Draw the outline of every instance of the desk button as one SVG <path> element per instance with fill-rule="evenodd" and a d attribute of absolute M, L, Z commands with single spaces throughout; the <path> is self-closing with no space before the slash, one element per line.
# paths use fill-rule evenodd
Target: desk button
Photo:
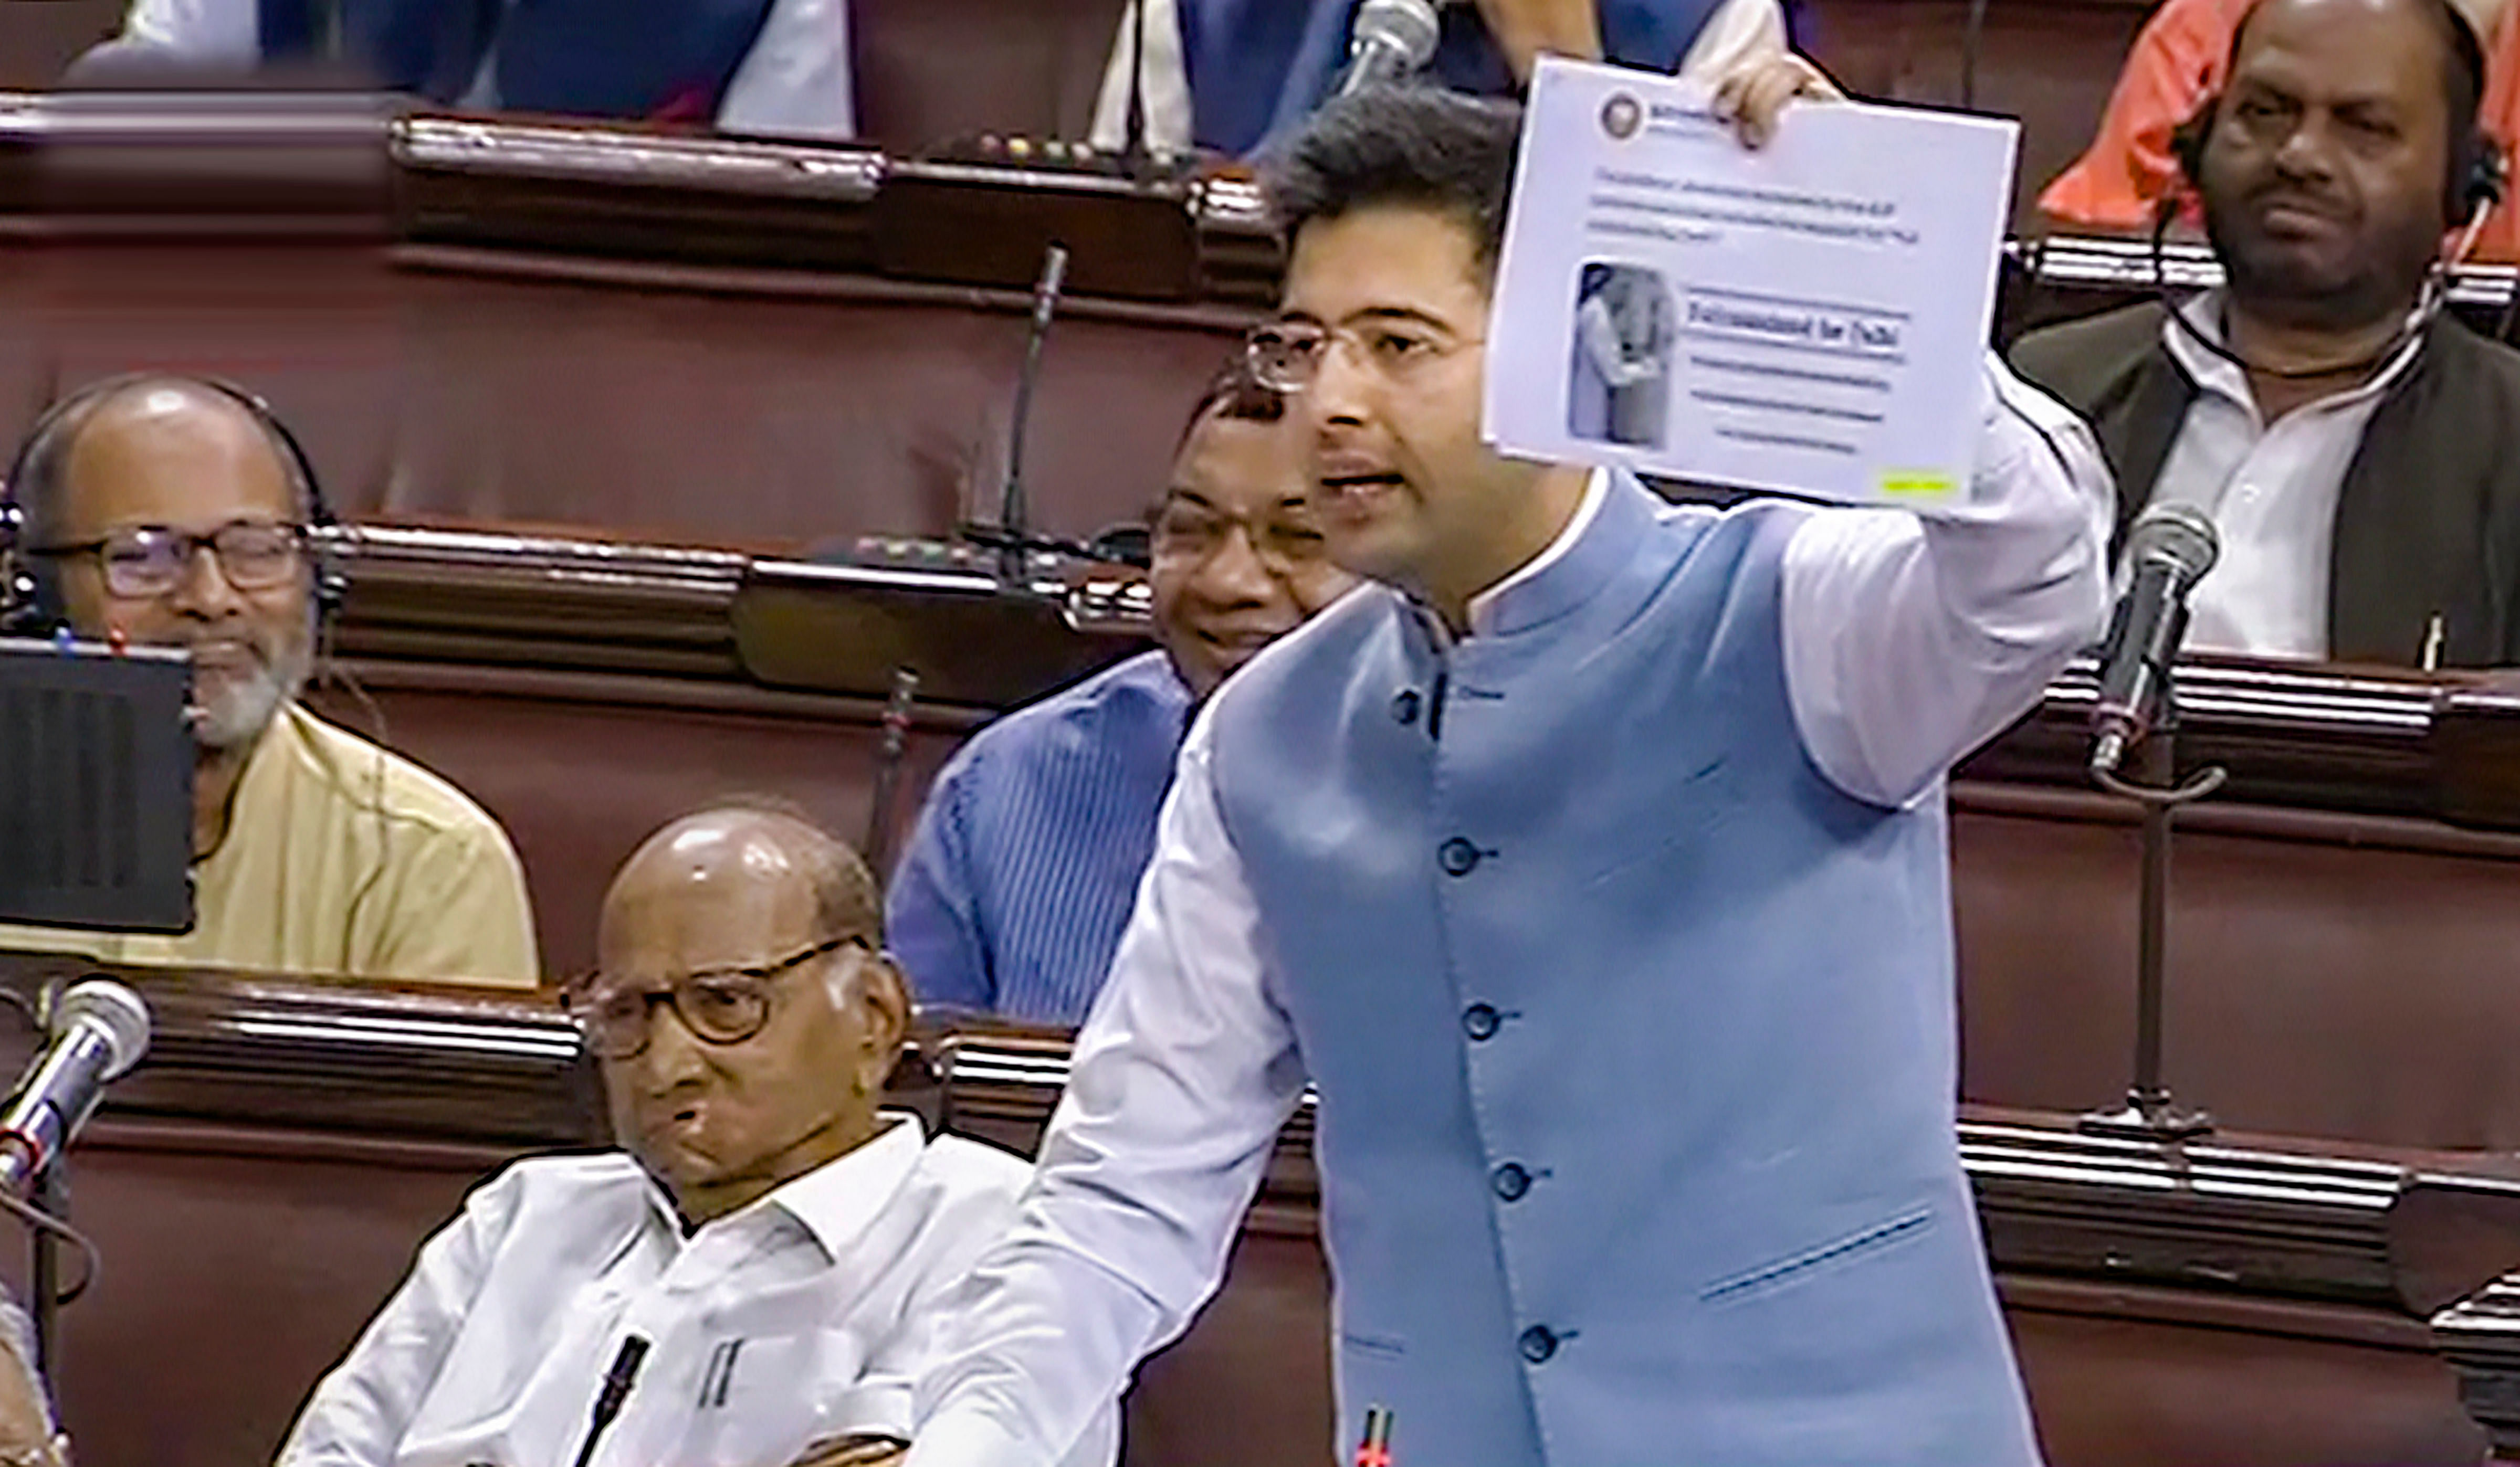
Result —
<path fill-rule="evenodd" d="M 1497 1196 L 1508 1203 L 1520 1200 L 1530 1189 L 1532 1178 L 1526 1169 L 1515 1163 L 1507 1163 L 1497 1168 L 1492 1175 L 1492 1185 Z"/>
<path fill-rule="evenodd" d="M 1392 698 L 1391 713 L 1396 722 L 1405 727 L 1415 725 L 1421 709 L 1421 696 L 1416 689 L 1404 689 Z"/>
<path fill-rule="evenodd" d="M 1533 1364 L 1546 1363 L 1556 1353 L 1559 1342 L 1558 1336 L 1546 1326 L 1535 1325 L 1522 1332 L 1518 1339 L 1519 1353 L 1526 1361 Z"/>
<path fill-rule="evenodd" d="M 1501 1027 L 1501 1014 L 1493 1006 L 1483 1002 L 1473 1004 L 1463 1011 L 1461 1027 L 1472 1042 L 1485 1042 L 1494 1037 Z"/>
<path fill-rule="evenodd" d="M 1470 840 L 1457 836 L 1444 842 L 1439 849 L 1439 858 L 1443 870 L 1452 876 L 1459 877 L 1468 875 L 1480 864 L 1483 854 Z"/>

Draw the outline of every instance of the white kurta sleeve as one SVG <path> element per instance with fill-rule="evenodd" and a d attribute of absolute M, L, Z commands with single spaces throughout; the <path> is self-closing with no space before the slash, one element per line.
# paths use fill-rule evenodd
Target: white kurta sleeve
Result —
<path fill-rule="evenodd" d="M 1104 989 L 1077 1041 L 1074 1067 L 1012 1234 L 982 1261 L 948 1314 L 940 1356 L 922 1379 L 912 1467 L 1040 1467 L 1066 1454 L 1117 1394 L 1140 1357 L 1181 1332 L 1220 1282 L 1237 1228 L 1305 1082 L 1289 1022 L 1267 990 L 1258 938 L 1259 912 L 1222 821 L 1209 769 L 1208 720 L 1202 717 L 1188 740 L 1135 911 Z"/>

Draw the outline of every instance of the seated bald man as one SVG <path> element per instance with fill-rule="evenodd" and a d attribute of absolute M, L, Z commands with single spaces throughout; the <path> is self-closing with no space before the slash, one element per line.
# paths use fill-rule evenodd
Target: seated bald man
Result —
<path fill-rule="evenodd" d="M 695 814 L 653 834 L 618 872 L 601 912 L 598 972 L 568 986 L 567 1000 L 600 1062 L 618 1152 L 523 1160 L 485 1184 L 422 1251 L 410 1277 L 310 1401 L 280 1455 L 284 1467 L 772 1467 L 885 1456 L 910 1434 L 909 1374 L 921 1366 L 928 1305 L 1005 1229 L 1030 1170 L 1016 1157 L 966 1139 L 924 1136 L 917 1117 L 878 1109 L 908 1020 L 904 982 L 881 944 L 878 891 L 855 852 L 798 818 L 748 806 Z M 646 1349 L 619 1411 L 585 1456 L 602 1380 L 635 1337 Z M 1108 1463 L 1116 1453 L 1116 1411 L 1108 1410 L 1067 1463 Z"/>
<path fill-rule="evenodd" d="M 83 637 L 187 647 L 195 657 L 194 930 L 178 937 L 0 926 L 0 949 L 75 952 L 100 961 L 533 986 L 540 976 L 523 872 L 505 833 L 474 802 L 425 769 L 308 712 L 297 699 L 316 663 L 320 625 L 314 525 L 322 506 L 301 459 L 261 404 L 215 382 L 155 376 L 108 379 L 73 394 L 44 418 L 18 458 L 21 563 L 34 587 L 23 632 L 66 626 Z"/>

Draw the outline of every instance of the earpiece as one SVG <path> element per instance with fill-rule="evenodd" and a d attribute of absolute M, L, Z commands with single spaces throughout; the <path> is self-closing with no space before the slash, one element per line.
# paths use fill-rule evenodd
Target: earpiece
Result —
<path fill-rule="evenodd" d="M 2508 159 L 2506 152 L 2491 134 L 2479 129 L 2470 138 L 2470 159 L 2465 170 L 2460 199 L 2464 206 L 2460 216 L 2462 222 L 2472 222 L 2482 213 L 2506 202 L 2508 181 Z"/>
<path fill-rule="evenodd" d="M 298 440 L 261 398 L 238 385 L 220 379 L 180 375 L 152 373 L 119 376 L 89 384 L 55 403 L 35 422 L 0 482 L 0 635 L 49 637 L 65 618 L 52 568 L 25 544 L 28 516 L 22 499 L 26 475 L 53 438 L 66 428 L 81 410 L 139 382 L 161 380 L 189 383 L 222 395 L 247 409 L 276 445 L 300 498 L 308 530 L 312 600 L 320 622 L 327 626 L 340 612 L 348 582 L 339 562 L 335 533 L 338 526 L 312 464 Z"/>

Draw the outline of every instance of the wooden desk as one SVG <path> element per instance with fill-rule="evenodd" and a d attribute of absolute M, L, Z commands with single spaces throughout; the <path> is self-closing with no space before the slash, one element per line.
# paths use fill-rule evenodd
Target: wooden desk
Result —
<path fill-rule="evenodd" d="M 604 1133 L 587 1075 L 578 1068 L 574 1033 L 551 1003 L 480 1000 L 457 991 L 389 992 L 285 981 L 201 980 L 133 975 L 154 1010 L 156 1036 L 142 1069 L 118 1084 L 72 1154 L 71 1214 L 102 1249 L 106 1267 L 86 1296 L 65 1309 L 53 1378 L 83 1463 L 212 1466 L 268 1461 L 300 1400 L 408 1268 L 414 1249 L 486 1174 L 524 1151 L 597 1143 Z M 24 992 L 46 975 L 78 972 L 56 958 L 0 959 L 0 979 Z M 21 1246 L 6 1246 L 13 1284 L 25 1299 Z M 0 1045 L 14 1062 L 26 1041 L 13 1030 Z"/>
<path fill-rule="evenodd" d="M 548 1002 L 453 992 L 155 975 L 134 977 L 158 1013 L 158 1043 L 73 1152 L 76 1217 L 107 1251 L 107 1269 L 89 1297 L 66 1310 L 58 1385 L 84 1462 L 211 1467 L 265 1457 L 304 1395 L 397 1281 L 413 1249 L 478 1177 L 521 1151 L 598 1143 L 601 1130 L 566 1026 Z M 2466 1464 L 2486 1439 L 2459 1407 L 2459 1377 L 2424 1328 L 2424 1316 L 2520 1259 L 2520 1172 L 2509 1159 L 2253 1137 L 2180 1153 L 2078 1136 L 2055 1116 L 1976 1109 L 1961 1130 L 2003 1297 L 2048 1448 L 2057 1467 L 2150 1467 L 2161 1462 Z M 1326 1310 L 1307 1114 L 1285 1132 L 1222 1294 L 1179 1346 L 1148 1364 L 1130 1405 L 1128 1461 L 1136 1467 L 1237 1467 L 1314 1458 L 1328 1433 Z M 1065 1076 L 1065 1039 L 1039 1031 L 928 1029 L 893 1078 L 896 1101 L 962 1133 L 1028 1151 Z M 58 963 L 11 959 L 0 979 L 24 987 Z"/>
<path fill-rule="evenodd" d="M 801 545 L 878 531 L 934 533 L 995 510 L 1031 284 L 1050 240 L 1070 245 L 1075 288 L 1045 354 L 1026 464 L 1040 529 L 1079 537 L 1138 514 L 1154 496 L 1185 412 L 1274 288 L 1279 249 L 1247 180 L 1128 184 L 1101 176 L 922 162 L 863 148 L 680 139 L 610 128 L 392 115 L 357 98 L 0 96 L 0 436 L 10 440 L 58 389 L 143 365 L 211 372 L 250 384 L 298 429 L 338 511 L 596 525 Z"/>
<path fill-rule="evenodd" d="M 1139 609 L 1112 579 L 1068 604 L 913 575 L 825 570 L 761 556 L 416 531 L 374 534 L 357 555 L 340 650 L 383 716 L 384 734 L 483 799 L 517 835 L 540 908 L 545 954 L 556 972 L 586 960 L 597 902 L 613 866 L 654 825 L 710 796 L 761 789 L 796 797 L 854 840 L 868 829 L 878 707 L 895 665 L 917 665 L 939 701 L 920 707 L 896 827 L 911 817 L 922 780 L 975 724 L 1133 649 Z M 2169 985 L 2168 1074 L 2182 1095 L 2242 1130 L 2445 1148 L 2520 1146 L 2520 1082 L 2503 1044 L 2520 1026 L 2512 891 L 2520 814 L 2512 774 L 2518 702 L 2498 679 L 2198 662 L 2183 676 L 2191 757 L 2226 762 L 2233 783 L 2182 824 Z M 2063 678 L 2039 712 L 1965 768 L 1952 791 L 1967 1097 L 1990 1103 L 2068 1111 L 2114 1101 L 2130 1079 L 2137 850 L 2129 813 L 2082 786 L 2080 728 L 2092 694 L 2088 671 Z M 358 699 L 332 693 L 326 706 L 357 726 L 371 723 Z"/>
<path fill-rule="evenodd" d="M 1030 286 L 1052 240 L 1072 249 L 1071 292 L 1045 355 L 1028 463 L 1040 529 L 1078 538 L 1139 513 L 1152 496 L 1196 389 L 1275 295 L 1282 252 L 1249 179 L 1230 173 L 1134 183 L 1088 171 L 923 156 L 898 150 L 668 136 L 604 125 L 395 114 L 335 99 L 0 96 L 0 439 L 11 440 L 57 390 L 144 365 L 213 372 L 252 385 L 298 429 L 341 512 L 547 523 L 804 545 L 877 532 L 935 534 L 996 509 Z M 1814 22 L 1878 71 L 1876 90 L 1948 101 L 1934 69 L 1958 4 L 1848 2 Z M 2140 13 L 2123 4 L 1994 5 L 1987 36 L 2044 59 L 2046 26 L 2127 27 Z M 2074 253 L 2044 244 L 2023 248 L 2027 279 Z M 2014 291 L 2004 319 L 2014 326 L 2051 308 Z M 2061 86 L 2043 76 L 2025 94 L 2052 99 Z"/>

